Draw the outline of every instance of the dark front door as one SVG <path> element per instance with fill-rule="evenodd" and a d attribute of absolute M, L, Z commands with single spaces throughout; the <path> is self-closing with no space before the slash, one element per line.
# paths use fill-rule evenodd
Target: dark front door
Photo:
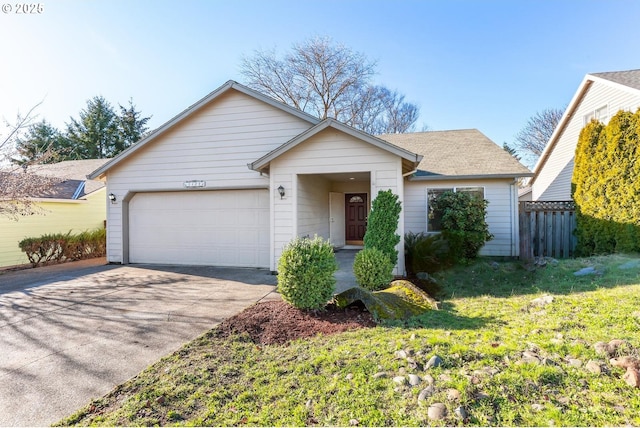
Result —
<path fill-rule="evenodd" d="M 345 203 L 346 243 L 353 245 L 361 245 L 366 231 L 367 217 L 367 211 L 368 207 L 367 202 L 367 193 L 359 193 L 357 194 L 345 194 Z"/>

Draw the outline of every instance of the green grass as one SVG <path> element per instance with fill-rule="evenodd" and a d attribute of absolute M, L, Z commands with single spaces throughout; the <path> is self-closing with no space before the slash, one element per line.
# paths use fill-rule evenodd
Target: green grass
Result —
<path fill-rule="evenodd" d="M 366 330 L 294 342 L 285 346 L 257 346 L 244 337 L 217 340 L 211 331 L 153 365 L 133 379 L 63 421 L 61 425 L 259 425 L 264 426 L 349 425 L 354 418 L 362 426 L 474 425 L 487 426 L 601 426 L 640 425 L 640 390 L 629 387 L 622 379 L 622 370 L 609 366 L 610 372 L 598 375 L 567 363 L 569 357 L 580 359 L 585 364 L 590 360 L 607 361 L 595 353 L 594 342 L 627 339 L 635 356 L 640 346 L 640 268 L 622 270 L 617 267 L 637 256 L 615 256 L 562 261 L 557 265 L 530 269 L 517 262 L 493 263 L 487 259 L 439 274 L 441 309 L 404 322 Z M 428 384 L 399 386 L 391 379 L 403 373 L 434 376 L 435 394 L 419 402 L 418 394 Z M 443 358 L 444 365 L 424 371 L 411 370 L 406 360 L 393 355 L 396 350 L 408 350 L 416 361 L 424 363 L 435 353 Z M 447 420 L 428 421 L 427 410 L 430 403 L 444 402 L 448 410 Z M 522 362 L 520 355 L 529 349 L 555 362 L 546 366 Z M 596 266 L 604 274 L 587 277 L 574 277 L 573 272 L 585 266 Z M 542 308 L 531 304 L 532 299 L 548 294 L 555 300 Z M 470 417 L 464 421 L 455 418 L 453 409 L 463 405 Z M 458 391 L 461 397 L 455 401 L 446 398 L 450 388 Z M 387 377 L 373 378 L 377 372 L 387 372 Z"/>

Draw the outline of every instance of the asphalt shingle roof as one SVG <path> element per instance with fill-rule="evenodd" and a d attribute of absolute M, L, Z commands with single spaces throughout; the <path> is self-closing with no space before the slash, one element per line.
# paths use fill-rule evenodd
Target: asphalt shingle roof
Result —
<path fill-rule="evenodd" d="M 635 70 L 607 72 L 595 73 L 591 73 L 591 75 L 624 85 L 632 88 L 640 90 L 640 69 Z"/>
<path fill-rule="evenodd" d="M 111 159 L 87 159 L 83 160 L 74 160 L 66 161 L 50 164 L 35 165 L 30 168 L 32 172 L 39 175 L 62 179 L 63 181 L 47 191 L 47 195 L 42 195 L 41 197 L 57 198 L 62 199 L 71 199 L 80 182 L 85 181 L 84 191 L 80 193 L 79 197 L 89 194 L 104 187 L 105 183 L 98 180 L 88 180 L 87 175 L 100 167 Z M 74 186 L 74 191 L 69 190 Z"/>
<path fill-rule="evenodd" d="M 435 131 L 401 134 L 385 134 L 378 137 L 417 154 L 423 155 L 423 159 L 419 164 L 416 176 L 445 176 L 449 177 L 464 176 L 479 176 L 488 175 L 521 177 L 532 175 L 531 171 L 520 163 L 502 148 L 476 129 L 469 129 L 465 130 Z"/>

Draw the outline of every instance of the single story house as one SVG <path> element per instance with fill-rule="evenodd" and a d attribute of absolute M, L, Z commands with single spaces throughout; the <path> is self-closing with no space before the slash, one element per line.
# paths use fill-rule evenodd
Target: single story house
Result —
<path fill-rule="evenodd" d="M 27 237 L 35 237 L 47 234 L 70 232 L 75 233 L 103 227 L 106 217 L 105 186 L 104 182 L 97 180 L 87 180 L 86 175 L 104 164 L 108 159 L 90 159 L 82 160 L 65 161 L 52 164 L 36 165 L 31 167 L 37 175 L 57 178 L 61 181 L 39 194 L 32 197 L 38 209 L 37 214 L 26 216 L 20 216 L 17 220 L 0 216 L 0 268 L 30 263 L 25 254 L 20 250 L 18 243 Z"/>
<path fill-rule="evenodd" d="M 390 189 L 398 195 L 403 207 L 397 233 L 437 231 L 428 219 L 428 200 L 446 189 L 474 192 L 490 200 L 487 222 L 496 238 L 485 246 L 483 254 L 499 256 L 518 256 L 517 178 L 531 175 L 530 171 L 477 130 L 468 130 L 373 136 L 331 119 L 321 120 L 233 81 L 229 81 L 90 174 L 89 178 L 106 180 L 110 202 L 107 209 L 107 258 L 110 263 L 158 263 L 231 266 L 267 268 L 275 272 L 283 246 L 296 236 L 321 236 L 331 241 L 335 247 L 362 243 L 371 202 L 380 190 Z M 400 241 L 397 274 L 404 271 L 404 242 Z"/>
<path fill-rule="evenodd" d="M 580 132 L 589 121 L 596 119 L 605 124 L 620 110 L 626 110 L 634 112 L 640 107 L 640 70 L 621 71 L 587 74 L 584 78 L 553 133 L 534 169 L 534 175 L 529 184 L 531 188 L 531 200 L 536 201 L 571 201 L 571 185 L 574 163 L 574 156 Z"/>

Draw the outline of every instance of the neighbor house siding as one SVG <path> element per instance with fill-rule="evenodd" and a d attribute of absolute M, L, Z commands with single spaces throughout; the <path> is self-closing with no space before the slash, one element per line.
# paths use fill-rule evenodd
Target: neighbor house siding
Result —
<path fill-rule="evenodd" d="M 311 126 L 308 122 L 238 91 L 230 90 L 215 99 L 208 105 L 180 122 L 172 129 L 159 136 L 119 165 L 112 168 L 107 172 L 108 192 L 116 194 L 118 203 L 109 205 L 108 261 L 113 262 L 125 262 L 123 230 L 126 226 L 126 198 L 131 198 L 131 192 L 184 190 L 184 181 L 201 180 L 206 181 L 206 189 L 268 188 L 269 178 L 249 169 L 246 165 L 276 148 Z"/>
<path fill-rule="evenodd" d="M 571 200 L 571 184 L 574 162 L 575 151 L 580 133 L 584 125 L 584 116 L 589 113 L 604 106 L 608 106 L 608 114 L 605 123 L 620 110 L 628 110 L 635 111 L 640 104 L 640 96 L 624 90 L 616 86 L 598 80 L 592 83 L 580 101 L 575 113 L 570 118 L 555 147 L 541 170 L 537 172 L 536 178 L 532 186 L 532 199 L 543 201 L 562 201 Z"/>
<path fill-rule="evenodd" d="M 426 189 L 431 188 L 478 187 L 484 187 L 485 199 L 489 201 L 486 218 L 490 233 L 494 235 L 493 239 L 485 244 L 480 253 L 485 256 L 517 256 L 517 241 L 517 214 L 513 211 L 518 209 L 514 201 L 517 197 L 516 188 L 512 184 L 514 180 L 488 180 L 460 181 L 452 180 L 450 181 L 409 181 L 405 183 L 405 226 L 406 232 L 422 233 L 427 231 L 427 208 Z"/>
<path fill-rule="evenodd" d="M 298 180 L 300 176 L 315 174 L 356 172 L 370 172 L 370 191 L 371 199 L 381 190 L 391 189 L 395 193 L 399 195 L 402 202 L 403 187 L 401 159 L 397 156 L 335 129 L 330 128 L 320 132 L 273 160 L 270 165 L 273 190 L 282 185 L 288 194 L 282 201 L 278 195 L 273 194 L 274 202 L 273 258 L 274 268 L 285 244 L 295 237 L 296 233 L 303 231 L 304 235 L 311 235 L 313 231 L 309 229 L 310 222 L 299 224 L 293 219 L 299 219 L 300 210 L 308 210 L 311 205 L 305 200 L 319 196 L 315 190 L 308 189 L 311 182 L 305 178 Z M 318 229 L 326 232 L 328 238 L 328 204 L 330 187 L 322 185 L 325 194 L 322 198 L 327 213 L 325 223 Z M 399 254 L 399 266 L 404 266 L 404 253 Z M 403 235 L 404 225 L 401 219 L 398 231 Z"/>
<path fill-rule="evenodd" d="M 25 238 L 36 237 L 46 234 L 71 232 L 76 233 L 103 227 L 106 213 L 106 197 L 104 188 L 87 195 L 86 199 L 73 202 L 39 202 L 37 207 L 42 208 L 41 214 L 20 217 L 18 221 L 14 221 L 5 217 L 0 217 L 0 228 L 3 232 L 0 242 L 0 267 L 19 265 L 29 263 L 27 256 L 18 248 L 18 243 Z"/>

